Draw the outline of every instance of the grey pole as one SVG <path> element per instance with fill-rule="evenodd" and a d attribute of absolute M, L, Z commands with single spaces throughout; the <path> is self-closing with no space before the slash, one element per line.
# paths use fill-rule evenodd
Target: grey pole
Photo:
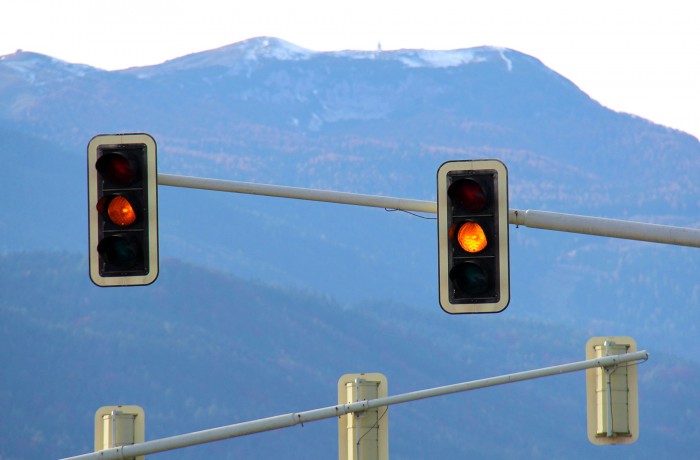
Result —
<path fill-rule="evenodd" d="M 604 367 L 645 360 L 649 357 L 645 350 L 631 353 L 604 357 L 483 379 L 368 400 L 316 409 L 304 412 L 286 414 L 195 432 L 129 445 L 121 446 L 100 451 L 67 458 L 62 460 L 96 460 L 123 459 L 191 446 L 240 436 L 283 428 L 328 418 L 333 418 L 350 413 L 361 412 L 370 409 L 483 388 L 583 370 L 596 367 Z"/>
<path fill-rule="evenodd" d="M 694 247 L 700 247 L 700 229 L 669 226 L 602 218 L 532 210 L 524 210 L 509 209 L 509 223 L 518 226 L 628 239 Z M 259 195 L 374 207 L 437 214 L 437 202 L 428 201 L 322 190 L 202 178 L 162 174 L 158 174 L 159 185 Z"/>

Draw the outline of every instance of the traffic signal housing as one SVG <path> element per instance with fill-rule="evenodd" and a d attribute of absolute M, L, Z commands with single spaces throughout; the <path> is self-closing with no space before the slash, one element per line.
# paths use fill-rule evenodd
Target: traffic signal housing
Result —
<path fill-rule="evenodd" d="M 338 432 L 339 460 L 352 460 L 369 458 L 379 460 L 389 460 L 388 433 L 388 406 L 382 406 L 359 413 L 349 413 L 338 417 Z M 343 405 L 360 401 L 388 397 L 388 387 L 386 375 L 379 373 L 354 373 L 341 376 L 338 382 L 338 405 Z"/>
<path fill-rule="evenodd" d="M 155 141 L 149 134 L 115 134 L 96 136 L 89 142 L 87 156 L 90 278 L 97 286 L 149 285 L 156 280 L 159 271 L 158 256 L 157 170 Z"/>
<path fill-rule="evenodd" d="M 637 365 L 620 364 L 615 366 L 586 369 L 587 421 L 587 431 L 590 442 L 597 445 L 626 444 L 634 443 L 638 438 L 639 432 L 638 385 Z M 637 344 L 633 338 L 626 336 L 615 337 L 592 337 L 586 344 L 586 360 L 608 356 L 637 352 Z"/>
<path fill-rule="evenodd" d="M 95 422 L 94 451 L 97 452 L 107 449 L 116 447 L 141 443 L 145 441 L 145 413 L 143 407 L 132 405 L 120 405 L 116 406 L 103 406 L 98 409 L 95 414 Z M 141 455 L 134 458 L 134 460 L 144 460 L 145 456 Z"/>
<path fill-rule="evenodd" d="M 505 309 L 510 301 L 509 278 L 508 197 L 507 170 L 504 164 L 497 160 L 466 160 L 445 162 L 437 171 L 439 296 L 440 305 L 447 313 L 496 313 Z"/>

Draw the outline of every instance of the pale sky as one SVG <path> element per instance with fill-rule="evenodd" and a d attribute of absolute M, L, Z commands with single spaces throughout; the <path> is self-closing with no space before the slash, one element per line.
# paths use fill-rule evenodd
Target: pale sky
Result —
<path fill-rule="evenodd" d="M 432 0 L 427 2 L 400 0 L 356 0 L 352 2 L 325 0 L 196 0 L 8 0 L 0 9 L 0 56 L 20 49 L 46 54 L 69 62 L 87 64 L 107 70 L 155 64 L 183 55 L 214 48 L 257 36 L 274 36 L 312 50 L 374 50 L 380 42 L 384 50 L 411 48 L 444 50 L 486 45 L 508 47 L 536 57 L 607 107 L 641 116 L 655 122 L 700 136 L 700 9 L 693 0 L 478 0 Z"/>

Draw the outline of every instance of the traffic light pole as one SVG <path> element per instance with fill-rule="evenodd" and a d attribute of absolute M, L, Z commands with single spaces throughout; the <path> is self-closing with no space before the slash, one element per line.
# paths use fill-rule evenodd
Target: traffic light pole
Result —
<path fill-rule="evenodd" d="M 524 210 L 509 209 L 509 224 L 518 226 L 643 241 L 694 247 L 700 247 L 700 229 L 662 225 L 534 210 Z M 169 186 L 269 196 L 317 201 L 437 214 L 437 202 L 430 201 L 396 198 L 381 196 L 262 184 L 162 174 L 158 174 L 158 184 Z"/>
<path fill-rule="evenodd" d="M 262 432 L 274 430 L 325 419 L 338 417 L 346 414 L 361 412 L 381 407 L 489 387 L 578 371 L 599 367 L 615 366 L 626 363 L 635 363 L 649 359 L 645 350 L 631 353 L 615 355 L 494 377 L 373 399 L 338 405 L 296 413 L 292 413 L 195 432 L 134 444 L 121 446 L 67 458 L 62 460 L 105 460 L 130 458 Z"/>
<path fill-rule="evenodd" d="M 509 223 L 518 226 L 576 233 L 669 244 L 694 247 L 700 247 L 700 229 L 688 228 L 619 220 L 532 210 L 524 211 L 509 209 Z"/>
<path fill-rule="evenodd" d="M 323 190 L 263 184 L 173 175 L 159 174 L 158 179 L 159 185 L 200 189 L 287 198 L 355 205 L 430 213 L 437 214 L 437 206 L 436 202 L 406 199 Z"/>

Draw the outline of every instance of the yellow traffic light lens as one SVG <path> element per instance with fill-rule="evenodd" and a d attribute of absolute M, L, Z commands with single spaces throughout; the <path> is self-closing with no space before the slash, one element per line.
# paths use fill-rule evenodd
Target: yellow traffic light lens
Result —
<path fill-rule="evenodd" d="M 129 200 L 122 196 L 115 196 L 110 202 L 107 211 L 107 213 L 111 221 L 116 225 L 124 227 L 133 224 L 136 220 L 136 213 L 132 205 Z"/>
<path fill-rule="evenodd" d="M 468 221 L 461 226 L 457 234 L 457 241 L 461 248 L 470 253 L 478 253 L 485 249 L 488 243 L 484 230 L 480 225 L 472 221 Z"/>

